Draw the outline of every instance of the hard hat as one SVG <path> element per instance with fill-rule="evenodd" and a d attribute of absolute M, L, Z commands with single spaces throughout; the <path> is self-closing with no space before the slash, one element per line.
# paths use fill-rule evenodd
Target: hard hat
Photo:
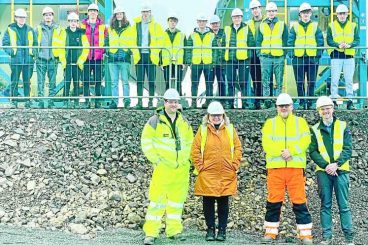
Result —
<path fill-rule="evenodd" d="M 91 10 L 95 10 L 99 11 L 99 8 L 97 4 L 93 3 L 89 5 L 87 9 L 87 11 Z"/>
<path fill-rule="evenodd" d="M 301 12 L 307 10 L 312 10 L 312 8 L 310 4 L 305 2 L 301 4 L 299 8 L 299 12 Z"/>
<path fill-rule="evenodd" d="M 219 16 L 215 15 L 213 15 L 210 19 L 210 23 L 209 21 L 210 24 L 215 23 L 221 22 L 220 21 L 220 20 Z"/>
<path fill-rule="evenodd" d="M 327 96 L 322 96 L 318 98 L 316 104 L 316 108 L 319 109 L 320 107 L 327 106 L 334 106 L 334 104 L 331 98 Z"/>
<path fill-rule="evenodd" d="M 252 8 L 261 7 L 261 3 L 257 0 L 252 0 L 249 5 L 249 8 L 252 9 Z"/>
<path fill-rule="evenodd" d="M 231 14 L 231 17 L 236 16 L 243 16 L 243 13 L 241 9 L 237 8 L 233 9 L 233 10 Z"/>
<path fill-rule="evenodd" d="M 293 104 L 292 98 L 291 98 L 289 94 L 285 93 L 281 93 L 277 98 L 276 103 L 276 105 L 288 105 Z"/>
<path fill-rule="evenodd" d="M 170 18 L 178 20 L 178 15 L 176 13 L 172 12 L 168 15 L 167 20 L 171 19 Z"/>
<path fill-rule="evenodd" d="M 141 7 L 141 12 L 147 12 L 152 10 L 151 5 L 148 3 L 144 3 Z"/>
<path fill-rule="evenodd" d="M 14 13 L 15 16 L 18 17 L 22 17 L 26 18 L 27 16 L 27 14 L 25 10 L 20 8 L 21 9 L 17 9 Z"/>
<path fill-rule="evenodd" d="M 43 15 L 47 13 L 52 13 L 54 15 L 55 14 L 53 9 L 50 7 L 45 7 L 42 12 L 42 16 Z"/>
<path fill-rule="evenodd" d="M 120 7 L 116 7 L 113 12 L 113 14 L 122 13 L 126 12 Z"/>
<path fill-rule="evenodd" d="M 342 4 L 341 4 L 339 5 L 338 5 L 336 9 L 336 13 L 345 13 L 349 12 L 348 7 L 346 5 Z"/>
<path fill-rule="evenodd" d="M 163 98 L 166 100 L 180 100 L 180 96 L 177 90 L 172 88 L 171 88 L 167 90 L 166 91 L 164 94 Z"/>
<path fill-rule="evenodd" d="M 68 16 L 67 17 L 68 22 L 70 20 L 78 20 L 79 22 L 79 15 L 78 14 L 74 12 L 70 12 Z"/>
<path fill-rule="evenodd" d="M 266 7 L 266 11 L 273 11 L 271 10 L 276 11 L 278 10 L 277 7 L 276 3 L 272 2 L 268 2 L 270 3 L 267 3 Z"/>
<path fill-rule="evenodd" d="M 208 21 L 208 17 L 205 15 L 201 13 L 201 15 L 200 13 L 197 17 L 197 20 L 202 21 Z"/>
<path fill-rule="evenodd" d="M 225 112 L 223 107 L 221 103 L 217 101 L 214 101 L 210 103 L 207 109 L 208 114 L 224 114 Z"/>

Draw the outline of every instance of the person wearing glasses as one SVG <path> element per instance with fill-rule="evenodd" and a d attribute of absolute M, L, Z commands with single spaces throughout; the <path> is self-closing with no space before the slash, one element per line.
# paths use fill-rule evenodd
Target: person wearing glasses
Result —
<path fill-rule="evenodd" d="M 342 229 L 346 242 L 345 244 L 353 245 L 353 227 L 351 210 L 349 204 L 349 177 L 350 167 L 349 162 L 352 155 L 352 133 L 346 122 L 338 119 L 334 116 L 334 104 L 330 97 L 322 96 L 317 99 L 317 109 L 321 118 L 319 122 L 312 127 L 312 134 L 311 143 L 309 149 L 310 158 L 316 163 L 316 172 L 318 188 L 318 193 L 321 200 L 320 218 L 322 229 L 322 242 L 319 244 L 328 245 L 333 244 L 332 235 L 332 229 L 333 225 L 332 218 L 332 196 L 334 191 L 338 206 L 340 217 L 340 221 Z"/>
<path fill-rule="evenodd" d="M 272 242 L 277 238 L 280 221 L 281 210 L 283 203 L 286 189 L 290 199 L 296 219 L 297 233 L 303 244 L 313 244 L 312 237 L 312 219 L 307 207 L 307 199 L 305 189 L 305 181 L 306 153 L 311 141 L 310 131 L 307 123 L 304 118 L 293 115 L 293 102 L 290 95 L 282 92 L 277 98 L 276 104 L 277 106 L 277 114 L 274 118 L 267 119 L 262 129 L 262 145 L 266 155 L 267 183 L 267 188 L 268 194 L 267 199 L 265 220 L 264 225 L 265 231 L 263 242 Z"/>
<path fill-rule="evenodd" d="M 206 241 L 226 241 L 226 230 L 229 211 L 229 197 L 237 194 L 237 172 L 239 168 L 242 155 L 242 146 L 234 126 L 230 122 L 221 103 L 217 101 L 213 101 L 208 105 L 207 113 L 204 117 L 193 142 L 191 153 L 191 158 L 195 168 L 195 172 L 198 173 L 194 188 L 194 194 L 203 197 L 203 210 L 207 227 Z M 215 215 L 215 202 L 217 202 L 218 226 L 216 226 Z M 216 227 L 218 227 L 218 232 L 216 236 Z"/>

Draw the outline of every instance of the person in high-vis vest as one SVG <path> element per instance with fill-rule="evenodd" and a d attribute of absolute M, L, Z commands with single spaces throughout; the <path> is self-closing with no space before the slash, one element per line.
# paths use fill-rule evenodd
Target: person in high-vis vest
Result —
<path fill-rule="evenodd" d="M 103 56 L 105 52 L 104 46 L 104 42 L 107 35 L 107 27 L 103 24 L 103 20 L 98 16 L 99 12 L 99 8 L 97 4 L 91 3 L 87 9 L 88 17 L 82 20 L 80 27 L 86 30 L 86 34 L 91 48 L 87 60 L 84 64 L 83 75 L 83 94 L 85 98 L 85 103 L 84 108 L 90 108 L 89 98 L 90 94 L 90 85 L 94 83 L 94 96 L 102 96 L 102 90 L 101 86 L 103 75 L 102 68 L 103 70 Z M 100 99 L 94 99 L 95 104 L 95 108 L 101 108 L 101 103 Z"/>
<path fill-rule="evenodd" d="M 352 133 L 346 122 L 338 119 L 334 116 L 334 104 L 330 97 L 322 96 L 317 99 L 317 109 L 321 120 L 311 128 L 312 136 L 309 152 L 311 158 L 316 164 L 316 172 L 318 189 L 318 193 L 321 200 L 320 217 L 323 238 L 320 244 L 327 245 L 333 244 L 332 196 L 334 191 L 340 216 L 340 223 L 346 242 L 345 244 L 353 245 L 353 227 L 351 210 L 349 204 L 349 183 L 350 161 L 352 154 Z"/>
<path fill-rule="evenodd" d="M 286 189 L 296 218 L 297 234 L 303 244 L 313 244 L 312 237 L 312 221 L 311 216 L 307 207 L 307 200 L 305 188 L 306 153 L 308 149 L 311 139 L 309 126 L 304 118 L 293 115 L 293 102 L 290 95 L 282 92 L 277 98 L 276 104 L 277 108 L 277 116 L 267 119 L 262 129 L 262 145 L 266 155 L 267 183 L 267 189 L 268 193 L 264 226 L 265 232 L 263 239 L 264 242 L 273 242 L 276 238 L 278 234 L 278 228 L 280 224 L 280 217 Z"/>
<path fill-rule="evenodd" d="M 277 5 L 273 2 L 269 2 L 266 6 L 267 19 L 266 17 L 260 25 L 258 34 L 257 35 L 257 46 L 262 48 L 256 52 L 260 57 L 261 62 L 262 82 L 262 92 L 264 97 L 270 96 L 270 85 L 271 78 L 275 73 L 275 82 L 274 86 L 275 90 L 274 96 L 278 96 L 282 91 L 283 83 L 285 52 L 282 48 L 287 46 L 288 32 L 288 28 L 284 21 L 279 20 L 277 16 Z M 272 107 L 272 100 L 266 99 L 264 104 L 266 109 Z"/>
<path fill-rule="evenodd" d="M 262 95 L 262 86 L 261 67 L 260 60 L 257 54 L 256 49 L 249 51 L 251 52 L 250 63 L 250 72 L 252 80 L 254 96 L 261 97 Z M 249 8 L 252 14 L 252 18 L 248 22 L 248 26 L 254 37 L 256 39 L 257 35 L 259 31 L 259 27 L 263 19 L 262 13 L 261 4 L 258 0 L 252 0 L 249 4 Z M 261 101 L 259 98 L 254 100 L 254 109 L 258 110 L 261 109 Z"/>
<path fill-rule="evenodd" d="M 213 101 L 208 105 L 207 114 L 203 118 L 202 122 L 194 139 L 191 152 L 191 158 L 196 170 L 198 173 L 194 188 L 194 195 L 203 197 L 203 210 L 207 227 L 206 241 L 225 241 L 227 224 L 229 213 L 229 197 L 237 194 L 237 172 L 240 167 L 240 163 L 242 155 L 242 146 L 233 124 L 232 125 L 221 103 L 217 101 Z M 215 202 L 217 202 L 218 226 L 216 226 L 215 215 Z M 216 235 L 216 227 L 218 227 L 218 231 Z"/>
<path fill-rule="evenodd" d="M 249 96 L 248 92 L 249 88 L 249 63 L 251 52 L 246 48 L 255 46 L 254 36 L 248 25 L 242 21 L 243 13 L 239 8 L 233 9 L 231 14 L 232 24 L 225 27 L 225 33 L 222 44 L 225 48 L 224 57 L 226 64 L 226 73 L 228 85 L 228 96 L 235 96 L 235 90 L 238 76 L 238 81 L 241 91 L 241 96 Z M 226 107 L 229 108 L 234 108 L 234 99 L 228 99 Z M 242 108 L 248 108 L 248 104 L 246 99 L 242 99 Z"/>
<path fill-rule="evenodd" d="M 192 127 L 179 110 L 179 106 L 180 96 L 177 90 L 170 88 L 163 94 L 164 106 L 157 109 L 155 115 L 150 118 L 143 128 L 141 139 L 141 145 L 143 153 L 152 164 L 153 168 L 153 173 L 149 188 L 149 202 L 143 228 L 146 236 L 144 240 L 144 244 L 154 244 L 156 239 L 159 235 L 161 227 L 161 219 L 166 212 L 166 222 L 165 231 L 168 238 L 175 240 L 184 240 L 183 232 L 182 215 L 184 204 L 188 194 L 189 184 L 190 158 L 190 152 L 193 139 L 193 134 Z"/>
<path fill-rule="evenodd" d="M 82 72 L 89 53 L 89 43 L 87 38 L 85 34 L 85 29 L 78 28 L 79 22 L 79 15 L 74 12 L 70 12 L 67 17 L 69 25 L 65 30 L 62 35 L 61 39 L 63 48 L 60 50 L 59 59 L 61 63 L 61 66 L 64 71 L 64 86 L 63 97 L 70 97 L 70 91 L 71 83 L 73 83 L 73 91 L 72 95 L 75 97 L 72 101 L 74 102 L 72 106 L 74 108 L 79 108 L 79 84 L 82 77 Z M 67 108 L 70 106 L 69 99 L 64 100 L 64 107 Z"/>
<path fill-rule="evenodd" d="M 213 62 L 214 64 L 213 69 L 213 73 L 212 71 L 213 76 L 210 80 L 214 81 L 216 77 L 218 88 L 218 96 L 223 97 L 221 96 L 226 96 L 227 93 L 226 88 L 225 71 L 223 63 L 224 63 L 224 59 L 223 55 L 219 54 Z M 222 42 L 224 35 L 224 30 L 221 26 L 221 21 L 218 15 L 213 15 L 210 19 L 209 23 L 211 28 L 215 35 L 216 41 L 217 39 L 217 44 L 219 47 L 222 46 Z M 223 53 L 223 50 L 219 50 L 217 51 Z M 219 100 L 222 101 L 224 100 Z"/>
<path fill-rule="evenodd" d="M 155 90 L 156 70 L 159 65 L 160 61 L 160 55 L 161 49 L 156 47 L 162 47 L 163 41 L 163 29 L 160 24 L 155 21 L 151 12 L 152 8 L 149 4 L 146 3 L 141 6 L 141 16 L 137 17 L 133 20 L 136 22 L 132 25 L 132 29 L 135 34 L 137 42 L 135 46 L 141 47 L 137 54 L 133 55 L 134 63 L 136 65 L 137 85 L 137 95 L 141 97 L 138 99 L 138 103 L 135 108 L 140 109 L 144 105 L 142 104 L 143 88 L 145 77 L 147 74 L 148 86 L 148 92 L 150 97 L 148 101 L 148 108 L 153 108 L 153 98 L 155 94 Z"/>
<path fill-rule="evenodd" d="M 288 47 L 294 47 L 295 49 L 289 51 L 292 61 L 295 79 L 296 80 L 298 97 L 314 96 L 315 84 L 317 75 L 319 59 L 322 53 L 322 49 L 317 49 L 317 47 L 324 47 L 324 40 L 322 32 L 318 25 L 319 23 L 311 21 L 312 9 L 311 5 L 308 3 L 302 3 L 299 8 L 299 16 L 300 18 L 298 22 L 294 24 L 290 31 L 288 41 Z M 312 99 L 306 100 L 300 97 L 299 102 L 299 108 L 304 109 L 311 109 L 313 101 Z M 305 77 L 306 77 L 308 86 L 305 88 Z"/>
<path fill-rule="evenodd" d="M 359 45 L 360 41 L 358 24 L 348 20 L 348 7 L 343 4 L 339 4 L 336 9 L 337 20 L 336 20 L 329 24 L 327 31 L 327 45 L 333 48 L 328 49 L 331 59 L 331 98 L 336 99 L 339 95 L 339 83 L 342 71 L 344 76 L 346 95 L 344 96 L 349 98 L 347 105 L 347 110 L 355 109 L 353 103 L 352 97 L 354 96 L 353 87 L 353 79 L 355 68 L 355 62 L 354 57 L 356 53 L 355 47 Z"/>
<path fill-rule="evenodd" d="M 24 97 L 30 97 L 30 82 L 33 72 L 34 58 L 37 54 L 37 37 L 34 31 L 30 26 L 26 24 L 27 14 L 24 9 L 17 9 L 14 13 L 15 22 L 9 25 L 4 33 L 4 36 L 2 42 L 2 46 L 4 46 L 4 50 L 10 57 L 11 81 L 10 86 L 11 108 L 17 108 L 19 102 L 14 98 L 18 96 L 18 85 L 21 72 L 22 74 Z M 25 99 L 25 107 L 29 108 L 31 104 L 29 99 Z M 27 46 L 27 48 L 20 48 L 17 46 Z M 5 47 L 7 46 L 14 46 L 12 47 Z"/>
<path fill-rule="evenodd" d="M 168 24 L 168 28 L 164 31 L 163 38 L 163 47 L 161 55 L 162 61 L 162 65 L 164 72 L 164 77 L 166 85 L 166 89 L 173 87 L 177 89 L 180 95 L 182 95 L 182 83 L 184 72 L 184 48 L 186 41 L 186 35 L 182 32 L 176 27 L 179 19 L 177 13 L 169 13 L 167 20 Z M 176 79 L 176 85 L 173 85 L 171 82 Z"/>
<path fill-rule="evenodd" d="M 201 75 L 204 74 L 205 85 L 206 89 L 206 101 L 203 107 L 207 107 L 213 94 L 213 80 L 211 80 L 213 77 L 212 73 L 213 71 L 213 61 L 217 59 L 219 51 L 218 49 L 212 49 L 212 47 L 218 47 L 217 41 L 215 35 L 211 29 L 206 26 L 208 21 L 208 17 L 202 13 L 197 16 L 197 27 L 193 31 L 188 38 L 185 59 L 186 57 L 186 64 L 191 65 L 191 80 L 192 82 L 191 87 L 192 101 L 191 108 L 197 108 L 197 102 L 198 88 Z"/>
<path fill-rule="evenodd" d="M 111 93 L 114 97 L 109 107 L 111 109 L 116 109 L 118 105 L 118 100 L 119 92 L 118 87 L 119 83 L 119 79 L 121 79 L 123 84 L 124 108 L 130 107 L 131 100 L 130 99 L 130 93 L 129 78 L 132 53 L 136 53 L 139 51 L 137 49 L 127 48 L 128 47 L 132 47 L 136 45 L 136 37 L 132 31 L 131 27 L 125 12 L 122 8 L 118 7 L 113 10 L 113 15 L 110 22 L 110 26 L 108 29 L 108 34 L 105 41 L 105 45 L 110 48 L 107 49 L 108 63 L 111 81 Z"/>
<path fill-rule="evenodd" d="M 36 61 L 37 75 L 37 80 L 38 84 L 37 88 L 38 96 L 43 98 L 44 94 L 46 72 L 48 77 L 49 82 L 48 89 L 48 96 L 51 97 L 55 96 L 56 79 L 57 71 L 59 60 L 60 49 L 62 42 L 61 38 L 63 35 L 64 29 L 54 22 L 54 10 L 50 7 L 45 7 L 42 12 L 43 19 L 39 25 L 35 29 L 38 41 L 38 53 Z M 44 104 L 45 100 L 41 98 L 39 101 L 38 106 L 40 108 L 44 108 Z M 48 107 L 50 108 L 54 106 L 53 100 L 48 100 Z"/>

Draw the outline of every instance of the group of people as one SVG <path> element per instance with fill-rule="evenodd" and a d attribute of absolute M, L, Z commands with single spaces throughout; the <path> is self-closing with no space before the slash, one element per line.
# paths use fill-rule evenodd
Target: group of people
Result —
<path fill-rule="evenodd" d="M 251 0 L 249 7 L 253 17 L 244 23 L 242 10 L 236 7 L 231 14 L 232 23 L 221 30 L 221 19 L 216 15 L 211 17 L 208 25 L 208 17 L 200 13 L 197 18 L 197 26 L 188 37 L 176 27 L 180 18 L 174 13 L 169 14 L 167 18 L 168 29 L 164 30 L 154 19 L 149 5 L 142 5 L 141 16 L 135 18 L 132 24 L 127 20 L 126 12 L 120 7 L 115 8 L 109 25 L 105 25 L 99 15 L 99 8 L 95 3 L 88 6 L 88 17 L 79 22 L 79 14 L 72 12 L 67 16 L 69 26 L 65 29 L 54 22 L 54 10 L 46 6 L 43 11 L 43 22 L 33 30 L 26 22 L 27 14 L 23 9 L 17 9 L 14 14 L 16 21 L 8 26 L 3 39 L 4 50 L 11 56 L 11 97 L 17 97 L 19 77 L 23 74 L 24 97 L 30 97 L 30 82 L 34 61 L 37 67 L 38 95 L 43 98 L 46 72 L 49 79 L 49 97 L 54 97 L 57 67 L 60 62 L 63 68 L 65 84 L 63 96 L 70 96 L 70 86 L 73 81 L 73 97 L 79 97 L 79 79 L 83 80 L 83 95 L 86 99 L 84 107 L 90 108 L 88 96 L 95 94 L 95 108 L 101 108 L 101 84 L 104 72 L 110 74 L 111 82 L 111 91 L 107 91 L 104 95 L 110 94 L 116 98 L 111 101 L 110 108 L 116 108 L 119 94 L 118 85 L 120 78 L 123 83 L 124 107 L 131 107 L 129 78 L 131 62 L 136 66 L 138 109 L 143 107 L 142 99 L 145 78 L 147 75 L 149 96 L 148 107 L 153 107 L 153 100 L 155 96 L 156 76 L 159 67 L 163 70 L 166 88 L 175 87 L 182 96 L 182 82 L 187 65 L 191 67 L 191 83 L 192 107 L 196 108 L 200 76 L 204 75 L 206 87 L 206 103 L 202 106 L 207 108 L 214 94 L 214 80 L 218 81 L 218 96 L 229 96 L 221 100 L 226 108 L 235 108 L 234 97 L 239 86 L 242 98 L 242 108 L 250 108 L 252 103 L 246 97 L 250 96 L 252 86 L 255 98 L 254 109 L 269 108 L 274 105 L 269 96 L 277 96 L 283 91 L 285 56 L 289 55 L 292 60 L 300 107 L 311 110 L 314 100 L 302 98 L 314 96 L 318 65 L 324 43 L 323 34 L 317 23 L 311 20 L 313 8 L 309 3 L 301 4 L 299 10 L 299 21 L 289 29 L 285 22 L 277 17 L 278 6 L 273 2 L 266 3 L 266 16 L 262 15 L 262 6 L 258 0 Z M 342 70 L 345 81 L 347 102 L 347 109 L 353 109 L 353 84 L 355 47 L 360 43 L 358 26 L 347 18 L 349 11 L 346 5 L 340 4 L 336 9 L 337 19 L 330 24 L 327 31 L 328 52 L 331 58 L 331 96 L 334 100 L 339 97 L 339 83 Z M 103 70 L 103 59 L 108 61 L 108 71 Z M 90 84 L 94 84 L 94 92 L 90 91 Z M 13 108 L 17 106 L 17 100 L 12 101 Z M 39 106 L 44 108 L 44 101 L 39 101 Z M 26 107 L 30 106 L 30 101 L 26 99 Z M 287 51 L 282 47 L 294 47 Z M 53 107 L 52 99 L 47 106 Z M 18 46 L 28 46 L 29 48 L 18 48 Z M 249 74 L 253 83 L 251 87 Z"/>
<path fill-rule="evenodd" d="M 162 217 L 166 215 L 165 233 L 169 239 L 184 240 L 182 220 L 181 216 L 189 188 L 190 168 L 193 163 L 196 176 L 194 195 L 202 196 L 204 217 L 207 226 L 206 241 L 225 241 L 229 207 L 229 198 L 237 193 L 237 172 L 241 166 L 242 150 L 242 142 L 220 101 L 211 101 L 195 136 L 189 123 L 181 112 L 179 92 L 172 88 L 164 93 L 164 106 L 157 109 L 155 113 L 144 126 L 141 138 L 142 151 L 152 164 L 153 170 L 152 179 L 149 188 L 149 204 L 143 229 L 146 236 L 143 244 L 154 244 L 160 233 Z M 332 199 L 334 191 L 339 211 L 342 230 L 347 244 L 353 245 L 353 233 L 352 216 L 349 204 L 349 160 L 352 154 L 352 138 L 350 129 L 345 121 L 341 121 L 334 116 L 334 103 L 330 97 L 322 96 L 317 99 L 316 105 L 320 118 L 317 124 L 309 127 L 305 119 L 293 114 L 293 101 L 289 94 L 281 93 L 276 99 L 277 115 L 266 120 L 262 129 L 262 144 L 265 154 L 267 174 L 267 199 L 264 226 L 265 232 L 261 242 L 273 243 L 279 234 L 280 217 L 286 190 L 290 199 L 296 219 L 298 237 L 303 244 L 313 244 L 312 229 L 312 218 L 307 206 L 307 200 L 305 188 L 305 171 L 307 163 L 307 151 L 316 165 L 318 192 L 321 201 L 320 216 L 322 231 L 322 245 L 333 244 Z M 217 203 L 217 226 L 215 218 L 215 203 Z"/>

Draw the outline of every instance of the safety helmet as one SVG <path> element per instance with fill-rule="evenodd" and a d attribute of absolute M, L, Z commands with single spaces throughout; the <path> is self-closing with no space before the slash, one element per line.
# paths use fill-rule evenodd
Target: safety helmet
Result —
<path fill-rule="evenodd" d="M 261 7 L 261 3 L 257 0 L 252 0 L 249 5 L 249 9 L 256 8 L 257 7 Z"/>
<path fill-rule="evenodd" d="M 113 14 L 122 13 L 126 12 L 120 7 L 116 7 L 113 12 Z"/>
<path fill-rule="evenodd" d="M 208 114 L 224 114 L 225 112 L 225 111 L 221 103 L 217 101 L 214 101 L 210 103 L 207 109 Z"/>
<path fill-rule="evenodd" d="M 87 11 L 91 10 L 95 10 L 99 11 L 99 8 L 97 4 L 93 3 L 89 5 L 87 9 Z"/>
<path fill-rule="evenodd" d="M 26 19 L 27 15 L 27 14 L 25 10 L 20 8 L 21 9 L 17 9 L 14 13 L 15 16 L 18 17 L 25 17 Z"/>
<path fill-rule="evenodd" d="M 336 13 L 345 13 L 349 12 L 348 7 L 346 5 L 342 4 L 341 4 L 339 5 L 338 5 L 336 9 Z"/>
<path fill-rule="evenodd" d="M 334 106 L 334 104 L 331 98 L 327 96 L 320 96 L 317 100 L 316 104 L 316 108 L 319 109 L 320 107 L 327 106 Z"/>
<path fill-rule="evenodd" d="M 52 13 L 54 15 L 55 14 L 53 9 L 50 7 L 45 7 L 42 12 L 42 16 L 43 15 L 47 13 Z"/>
<path fill-rule="evenodd" d="M 243 13 L 241 9 L 237 8 L 236 8 L 232 10 L 231 17 L 238 16 L 243 16 Z"/>
<path fill-rule="evenodd" d="M 148 3 L 144 3 L 141 7 L 141 12 L 147 12 L 152 10 L 151 5 Z"/>
<path fill-rule="evenodd" d="M 197 18 L 198 21 L 208 21 L 208 17 L 204 14 L 202 13 L 198 15 Z"/>
<path fill-rule="evenodd" d="M 74 12 L 70 12 L 68 16 L 67 17 L 68 22 L 70 20 L 78 20 L 79 22 L 79 15 L 78 14 Z"/>
<path fill-rule="evenodd" d="M 301 12 L 307 10 L 312 10 L 312 8 L 310 4 L 305 2 L 301 4 L 299 8 L 299 12 Z"/>
<path fill-rule="evenodd" d="M 267 3 L 266 7 L 266 11 L 277 11 L 278 10 L 277 7 L 276 3 L 272 2 L 268 2 L 270 3 Z"/>
<path fill-rule="evenodd" d="M 173 12 L 169 13 L 169 15 L 167 16 L 167 20 L 171 19 L 175 19 L 178 20 L 179 19 L 177 14 L 174 12 Z"/>
<path fill-rule="evenodd" d="M 220 20 L 219 16 L 215 15 L 213 15 L 210 19 L 210 23 L 209 21 L 210 24 L 215 23 L 219 23 L 220 21 Z"/>
<path fill-rule="evenodd" d="M 177 90 L 172 88 L 171 88 L 167 90 L 166 91 L 164 94 L 163 98 L 166 100 L 180 100 L 180 96 Z"/>
<path fill-rule="evenodd" d="M 277 105 L 288 105 L 293 104 L 293 103 L 292 99 L 290 95 L 286 93 L 282 93 L 277 97 L 276 104 Z"/>

